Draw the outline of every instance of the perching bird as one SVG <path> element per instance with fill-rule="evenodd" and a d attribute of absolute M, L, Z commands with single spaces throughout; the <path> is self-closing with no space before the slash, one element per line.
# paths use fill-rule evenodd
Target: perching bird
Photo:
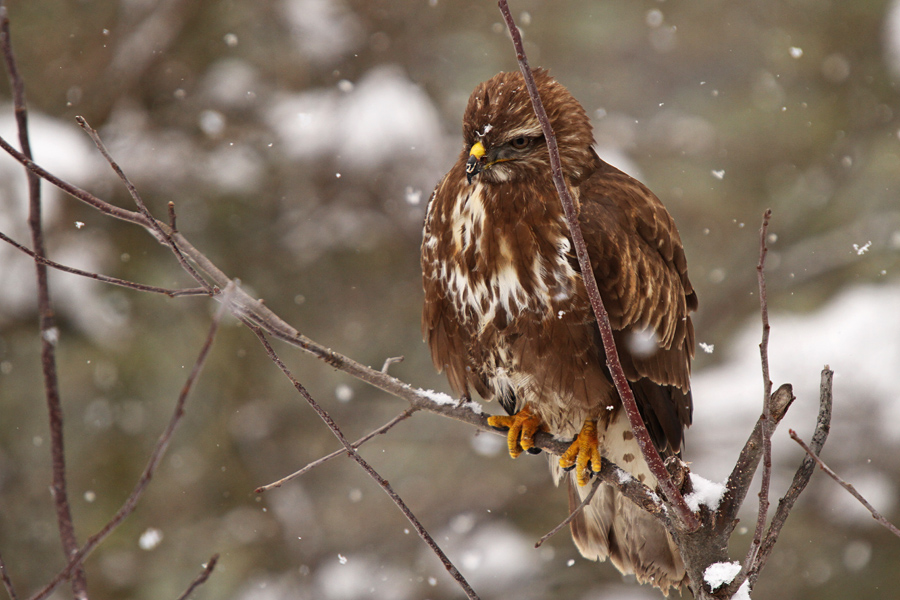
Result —
<path fill-rule="evenodd" d="M 520 72 L 501 73 L 476 87 L 468 102 L 463 121 L 464 147 L 457 161 L 436 188 L 427 208 L 422 249 L 424 293 L 423 332 L 438 370 L 446 372 L 451 387 L 464 398 L 473 390 L 487 400 L 497 399 L 510 416 L 492 416 L 490 425 L 509 429 L 508 440 L 512 457 L 532 447 L 532 438 L 539 429 L 574 443 L 563 459 L 550 459 L 557 483 L 567 479 L 570 508 L 578 505 L 589 490 L 587 462 L 597 451 L 654 489 L 656 483 L 637 445 L 607 367 L 605 355 L 551 173 L 547 145 Z M 663 457 L 680 453 L 684 428 L 691 424 L 692 406 L 689 378 L 695 338 L 689 313 L 698 307 L 679 235 L 670 215 L 655 195 L 641 183 L 600 159 L 595 151 L 591 125 L 581 104 L 544 70 L 534 71 L 537 86 L 557 139 L 564 178 L 571 191 L 602 300 L 608 312 L 621 362 L 651 437 Z M 571 525 L 574 541 L 585 558 L 611 561 L 620 570 L 666 591 L 687 582 L 682 558 L 662 525 L 605 483 Z"/>

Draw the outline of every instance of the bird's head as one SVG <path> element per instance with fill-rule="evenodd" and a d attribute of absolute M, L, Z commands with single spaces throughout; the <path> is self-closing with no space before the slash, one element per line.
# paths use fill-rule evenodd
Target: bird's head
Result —
<path fill-rule="evenodd" d="M 469 183 L 476 177 L 489 184 L 520 181 L 537 177 L 550 179 L 550 164 L 546 141 L 535 113 L 521 73 L 517 72 L 503 72 L 477 86 L 469 99 L 463 122 L 464 147 L 461 159 L 466 162 L 466 176 Z M 583 108 L 567 89 L 555 80 L 544 69 L 535 69 L 534 75 L 538 91 L 557 139 L 563 172 L 572 182 L 582 179 L 594 166 L 594 155 L 591 149 L 594 142 L 590 123 Z"/>

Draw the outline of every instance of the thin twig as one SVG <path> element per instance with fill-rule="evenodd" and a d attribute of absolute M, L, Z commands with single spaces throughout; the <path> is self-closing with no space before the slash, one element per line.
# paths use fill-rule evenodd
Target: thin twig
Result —
<path fill-rule="evenodd" d="M 8 572 L 5 562 L 3 561 L 2 554 L 0 554 L 0 580 L 2 580 L 3 585 L 10 599 L 11 600 L 17 600 L 18 597 Z"/>
<path fill-rule="evenodd" d="M 193 591 L 208 580 L 214 569 L 219 558 L 219 554 L 214 554 L 204 566 L 203 570 L 193 581 L 183 594 L 181 594 L 177 600 L 186 600 Z"/>
<path fill-rule="evenodd" d="M 762 431 L 764 416 L 761 414 L 754 428 L 742 450 L 726 484 L 726 493 L 715 516 L 719 526 L 728 527 L 733 526 L 739 510 L 749 489 L 755 473 L 762 456 Z M 791 383 L 787 383 L 780 386 L 773 394 L 770 400 L 770 410 L 772 417 L 770 434 L 774 433 L 774 428 L 779 424 L 795 399 Z"/>
<path fill-rule="evenodd" d="M 47 266 L 35 259 L 37 287 L 37 300 L 40 323 L 41 349 L 41 362 L 50 429 L 52 470 L 52 491 L 61 543 L 66 557 L 70 557 L 78 548 L 67 488 L 63 426 L 63 415 L 56 363 L 55 348 L 59 335 L 56 325 L 50 295 Z M 28 119 L 24 83 L 19 73 L 11 42 L 8 13 L 5 5 L 0 4 L 0 43 L 13 93 L 14 107 L 20 147 L 25 158 L 32 159 L 28 128 Z M 26 171 L 27 177 L 29 204 L 28 224 L 31 232 L 32 245 L 36 259 L 46 256 L 42 220 L 40 180 L 33 172 Z M 73 593 L 76 598 L 87 598 L 87 585 L 84 570 L 80 568 L 74 572 L 71 582 Z"/>
<path fill-rule="evenodd" d="M 250 326 L 251 330 L 256 334 L 271 360 L 279 367 L 295 388 L 333 433 L 344 447 L 345 451 L 360 465 L 369 476 L 377 482 L 411 523 L 425 543 L 431 548 L 441 561 L 446 569 L 462 588 L 470 600 L 478 600 L 478 596 L 464 577 L 454 565 L 398 494 L 393 489 L 387 481 L 366 461 L 357 452 L 343 434 L 328 412 L 323 409 L 312 397 L 301 383 L 293 375 L 271 346 L 262 330 L 256 327 Z"/>
<path fill-rule="evenodd" d="M 61 582 L 65 580 L 74 569 L 78 568 L 91 552 L 133 512 L 155 473 L 185 412 L 186 401 L 204 365 L 211 348 L 227 303 L 222 303 L 213 318 L 205 341 L 181 390 L 172 415 L 166 427 L 158 439 L 145 468 L 137 483 L 123 505 L 104 527 L 88 539 L 84 545 L 72 556 L 67 566 L 54 577 L 47 585 L 28 600 L 42 600 L 48 597 Z M 227 288 L 223 294 L 227 296 L 233 291 Z"/>
<path fill-rule="evenodd" d="M 795 503 L 807 485 L 817 464 L 807 455 L 796 472 L 788 490 L 779 502 L 754 563 L 747 568 L 748 578 L 751 588 L 754 587 L 761 571 L 765 565 L 783 527 Z M 830 430 L 833 397 L 832 388 L 834 373 L 826 365 L 821 374 L 819 411 L 815 430 L 810 445 L 813 452 L 817 455 L 821 452 Z"/>
<path fill-rule="evenodd" d="M 167 209 L 169 218 L 169 225 L 173 233 L 177 231 L 177 220 L 174 202 L 170 201 L 167 205 Z"/>
<path fill-rule="evenodd" d="M 760 231 L 760 248 L 757 269 L 760 309 L 762 324 L 762 339 L 759 346 L 764 386 L 763 405 L 763 413 L 760 420 L 763 457 L 763 467 L 759 495 L 759 507 L 756 527 L 753 539 L 744 562 L 744 569 L 747 570 L 755 561 L 760 548 L 767 520 L 772 463 L 771 452 L 771 440 L 774 429 L 772 418 L 770 399 L 772 383 L 769 377 L 768 346 L 770 330 L 768 314 L 765 274 L 765 261 L 768 250 L 766 240 L 769 221 L 772 213 L 771 209 L 767 209 L 764 214 Z"/>
<path fill-rule="evenodd" d="M 573 201 L 563 177 L 556 138 L 538 92 L 524 50 L 520 34 L 511 14 L 506 0 L 498 0 L 499 7 L 508 27 L 516 52 L 517 60 L 548 146 L 553 180 L 562 204 L 579 263 L 581 275 L 596 318 L 601 335 L 608 366 L 634 434 L 648 465 L 665 497 L 672 506 L 687 531 L 696 530 L 700 524 L 673 483 L 655 446 L 650 438 L 619 360 L 608 315 L 599 293 Z"/>
<path fill-rule="evenodd" d="M 301 469 L 277 481 L 260 487 L 255 490 L 256 493 L 262 493 L 277 488 L 334 458 L 346 454 L 346 449 L 339 449 L 308 464 Z M 384 434 L 399 423 L 405 420 L 420 409 L 414 407 L 410 407 L 380 427 L 361 438 L 352 444 L 353 449 L 357 449 L 363 444 L 378 435 Z"/>
<path fill-rule="evenodd" d="M 151 232 L 158 241 L 163 242 L 153 228 L 150 220 L 140 213 L 122 208 L 100 199 L 92 194 L 72 184 L 61 179 L 37 164 L 32 160 L 16 149 L 0 136 L 0 148 L 7 153 L 30 171 L 75 198 L 94 208 L 103 214 L 124 221 L 139 225 Z"/>
<path fill-rule="evenodd" d="M 391 365 L 399 363 L 404 360 L 404 356 L 398 356 L 394 357 L 388 357 L 385 361 L 381 370 L 382 373 L 387 373 Z"/>
<path fill-rule="evenodd" d="M 536 542 L 534 547 L 537 549 L 548 539 L 557 533 L 571 522 L 590 502 L 602 482 L 598 476 L 594 481 L 590 490 L 581 503 L 559 524 L 543 536 Z"/>
<path fill-rule="evenodd" d="M 37 255 L 31 250 L 16 242 L 0 231 L 0 239 L 8 243 L 22 252 L 32 257 L 35 261 L 61 271 L 107 283 L 140 291 L 162 294 L 171 297 L 204 295 L 209 296 L 213 295 L 209 290 L 202 288 L 189 288 L 177 290 L 146 285 L 67 266 Z"/>
<path fill-rule="evenodd" d="M 89 136 L 103 156 L 117 175 L 122 181 L 138 208 L 140 213 L 144 215 L 154 229 L 162 238 L 175 255 L 184 270 L 202 286 L 206 287 L 211 294 L 212 287 L 189 263 L 171 236 L 172 231 L 166 231 L 152 215 L 144 203 L 137 190 L 121 168 L 109 153 L 98 134 L 88 123 L 84 117 L 76 116 L 76 121 Z"/>
<path fill-rule="evenodd" d="M 801 446 L 808 455 L 815 461 L 819 468 L 827 474 L 860 502 L 871 514 L 874 519 L 896 536 L 900 537 L 900 530 L 890 522 L 882 515 L 857 491 L 853 485 L 845 481 L 839 476 L 813 452 L 811 448 L 798 436 L 794 430 L 790 429 L 789 432 L 790 437 Z"/>

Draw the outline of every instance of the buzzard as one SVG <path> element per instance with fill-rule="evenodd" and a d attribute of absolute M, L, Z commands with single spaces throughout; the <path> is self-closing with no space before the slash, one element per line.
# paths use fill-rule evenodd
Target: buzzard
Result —
<path fill-rule="evenodd" d="M 452 389 L 465 398 L 474 391 L 487 400 L 496 399 L 509 415 L 490 417 L 489 424 L 508 431 L 508 447 L 513 458 L 533 448 L 533 436 L 539 429 L 573 442 L 564 457 L 550 461 L 556 483 L 567 482 L 570 507 L 576 507 L 587 493 L 591 468 L 598 471 L 601 454 L 653 488 L 656 484 L 637 444 L 606 365 L 605 354 L 551 174 L 547 145 L 520 72 L 501 73 L 476 87 L 468 101 L 463 120 L 464 147 L 455 165 L 437 186 L 427 208 L 421 253 L 424 291 L 423 332 L 438 371 L 445 371 Z M 663 457 L 681 453 L 684 428 L 691 424 L 692 404 L 689 379 L 695 339 L 689 313 L 697 308 L 697 298 L 688 277 L 683 246 L 672 218 L 655 195 L 641 183 L 600 159 L 595 151 L 591 124 L 581 104 L 543 69 L 534 72 L 539 93 L 557 138 L 563 175 L 572 193 L 599 290 L 608 312 L 621 362 L 653 441 Z M 609 558 L 622 573 L 632 573 L 666 592 L 687 582 L 682 558 L 662 525 L 605 483 L 571 525 L 574 541 L 584 557 L 601 561 Z"/>

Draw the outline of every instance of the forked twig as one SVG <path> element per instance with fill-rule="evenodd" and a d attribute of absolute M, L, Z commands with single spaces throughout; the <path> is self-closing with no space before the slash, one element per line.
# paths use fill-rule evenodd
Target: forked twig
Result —
<path fill-rule="evenodd" d="M 84 117 L 76 116 L 76 121 L 88 135 L 110 166 L 122 181 L 138 208 L 140 213 L 147 219 L 151 226 L 175 255 L 184 270 L 202 286 L 212 293 L 214 289 L 192 266 L 172 238 L 171 232 L 163 229 L 147 208 L 136 188 L 109 153 L 98 134 L 88 123 Z M 174 208 L 169 206 L 170 219 L 174 213 Z"/>
<path fill-rule="evenodd" d="M 860 502 L 870 513 L 875 520 L 896 536 L 900 537 L 900 530 L 890 522 L 882 515 L 857 491 L 853 485 L 845 481 L 839 476 L 813 452 L 811 448 L 791 429 L 789 432 L 790 437 L 802 447 L 809 457 L 815 461 L 819 468 L 840 485 Z"/>
<path fill-rule="evenodd" d="M 765 536 L 753 563 L 745 567 L 751 589 L 755 586 L 759 576 L 795 503 L 809 482 L 816 465 L 815 461 L 807 455 L 796 472 L 791 484 L 784 496 L 780 499 Z M 826 365 L 821 374 L 819 410 L 815 430 L 809 446 L 816 455 L 821 452 L 830 430 L 833 395 L 832 386 L 834 373 Z"/>
<path fill-rule="evenodd" d="M 77 569 L 92 551 L 133 512 L 155 473 L 183 416 L 187 398 L 205 362 L 211 348 L 227 303 L 222 303 L 213 318 L 207 336 L 189 375 L 182 388 L 176 403 L 174 411 L 167 425 L 156 444 L 141 476 L 125 503 L 102 529 L 88 539 L 84 545 L 72 555 L 67 566 L 54 577 L 47 585 L 28 600 L 42 600 L 48 597 L 60 583 L 69 577 L 73 570 Z M 233 292 L 229 289 L 225 289 L 225 296 Z"/>
<path fill-rule="evenodd" d="M 387 494 L 411 523 L 425 543 L 431 548 L 441 561 L 446 569 L 462 588 L 470 600 L 479 600 L 477 594 L 424 527 L 415 515 L 385 479 L 366 461 L 359 454 L 346 438 L 329 413 L 316 402 L 301 383 L 294 376 L 277 354 L 269 343 L 262 330 L 250 324 L 246 323 L 251 330 L 256 334 L 270 359 L 279 367 L 295 388 L 333 433 L 344 447 L 346 453 L 350 455 L 363 469 Z"/>
<path fill-rule="evenodd" d="M 559 524 L 543 536 L 536 542 L 534 547 L 537 549 L 547 540 L 569 524 L 590 502 L 600 485 L 603 481 L 599 477 L 595 477 L 591 489 L 580 504 Z"/>
<path fill-rule="evenodd" d="M 177 600 L 186 600 L 195 589 L 207 581 L 214 569 L 219 559 L 219 554 L 214 554 L 204 566 L 202 571 L 192 582 L 182 595 L 181 594 Z"/>
<path fill-rule="evenodd" d="M 308 464 L 304 467 L 287 476 L 272 483 L 257 488 L 254 492 L 259 493 L 268 491 L 272 489 L 277 488 L 334 458 L 346 454 L 346 449 L 339 449 Z M 356 449 L 371 439 L 377 436 L 385 433 L 401 422 L 408 418 L 420 409 L 414 407 L 410 407 L 383 425 L 364 436 L 352 444 L 352 448 Z"/>
<path fill-rule="evenodd" d="M 699 522 L 687 505 L 679 491 L 675 486 L 643 422 L 632 392 L 619 360 L 608 315 L 601 298 L 594 276 L 583 235 L 579 225 L 573 200 L 563 177 L 556 138 L 538 92 L 525 53 L 520 34 L 511 14 L 506 0 L 498 0 L 499 7 L 508 27 L 516 52 L 516 56 L 534 109 L 540 123 L 548 147 L 553 180 L 565 213 L 567 223 L 580 266 L 580 270 L 600 331 L 608 366 L 634 434 L 648 465 L 665 497 L 672 506 L 686 530 L 693 531 L 699 527 Z"/>

